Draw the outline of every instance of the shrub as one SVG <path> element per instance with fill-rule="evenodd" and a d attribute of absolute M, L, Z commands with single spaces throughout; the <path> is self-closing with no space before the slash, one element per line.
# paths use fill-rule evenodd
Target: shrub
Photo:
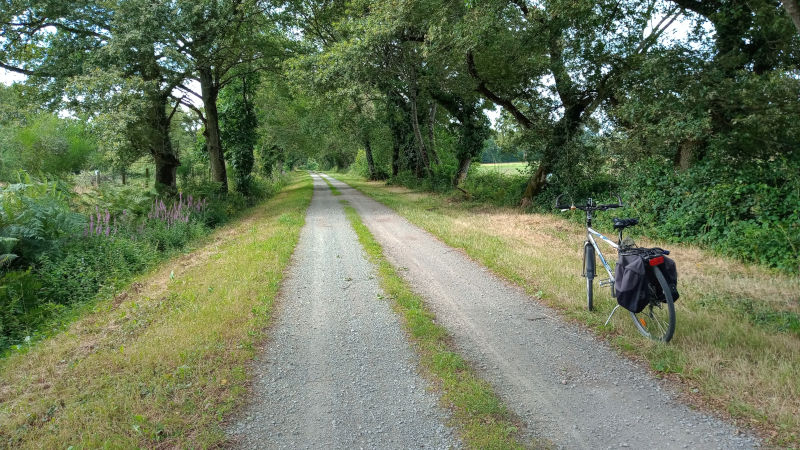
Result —
<path fill-rule="evenodd" d="M 154 239 L 144 239 L 136 241 L 123 237 L 92 236 L 74 240 L 63 246 L 57 254 L 42 256 L 37 265 L 37 273 L 42 282 L 41 298 L 53 303 L 68 305 L 77 303 L 90 299 L 104 286 L 127 279 L 145 269 L 158 258 L 156 246 L 152 243 Z"/>
<path fill-rule="evenodd" d="M 470 173 L 465 182 L 464 189 L 469 192 L 474 200 L 490 203 L 499 206 L 515 206 L 519 204 L 527 182 L 527 176 L 519 174 L 505 174 L 497 172 L 485 172 L 477 171 L 474 173 Z"/>
<path fill-rule="evenodd" d="M 755 262 L 797 273 L 800 262 L 800 180 L 796 175 L 800 170 L 800 164 L 777 159 L 770 161 L 759 161 L 744 167 L 733 167 L 711 161 L 704 162 L 682 172 L 677 172 L 659 160 L 647 160 L 631 168 L 624 178 L 625 196 L 654 234 L 662 238 L 701 243 L 718 251 L 748 261 Z"/>
<path fill-rule="evenodd" d="M 28 271 L 11 271 L 0 276 L 0 350 L 20 341 L 30 334 L 33 329 L 43 321 L 39 298 L 39 294 L 42 284 L 36 275 Z"/>
<path fill-rule="evenodd" d="M 69 193 L 65 186 L 57 182 L 36 182 L 27 176 L 23 176 L 23 183 L 15 184 L 0 189 L 0 236 L 18 240 L 11 252 L 19 257 L 13 263 L 18 267 L 29 265 L 39 255 L 50 250 L 63 238 L 79 232 L 85 223 L 84 217 L 70 209 Z"/>

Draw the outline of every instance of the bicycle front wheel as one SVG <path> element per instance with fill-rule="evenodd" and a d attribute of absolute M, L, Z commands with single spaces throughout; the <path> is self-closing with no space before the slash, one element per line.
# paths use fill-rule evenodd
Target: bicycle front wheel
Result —
<path fill-rule="evenodd" d="M 651 302 L 639 313 L 630 313 L 635 325 L 637 329 L 642 335 L 651 339 L 665 342 L 669 342 L 673 336 L 675 329 L 676 319 L 673 299 L 671 291 L 660 269 L 657 267 L 652 267 L 658 286 L 649 285 Z M 662 295 L 658 295 L 657 288 L 663 295 L 663 301 L 659 299 Z"/>
<path fill-rule="evenodd" d="M 585 245 L 584 262 L 584 275 L 586 279 L 587 301 L 587 307 L 589 311 L 593 311 L 593 281 L 595 274 L 595 251 L 593 246 L 588 241 Z"/>

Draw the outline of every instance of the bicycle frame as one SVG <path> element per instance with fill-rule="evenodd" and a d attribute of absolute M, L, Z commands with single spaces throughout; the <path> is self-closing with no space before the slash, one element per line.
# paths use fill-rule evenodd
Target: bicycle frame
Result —
<path fill-rule="evenodd" d="M 615 275 L 612 271 L 611 267 L 601 250 L 595 237 L 596 236 L 614 249 L 619 249 L 622 241 L 622 228 L 618 232 L 619 241 L 615 242 L 596 230 L 592 228 L 592 211 L 586 211 L 586 226 L 587 230 L 586 241 L 591 244 L 603 265 L 604 268 L 608 274 L 608 279 L 604 281 L 598 280 L 598 285 L 602 287 L 605 286 L 612 286 L 612 293 L 615 280 Z M 605 323 L 607 325 L 620 305 L 616 305 L 613 309 Z M 590 275 L 584 272 L 584 276 L 588 277 Z M 591 270 L 595 271 L 594 263 Z M 589 199 L 589 204 L 591 204 L 591 199 Z M 593 277 L 596 275 L 593 273 Z"/>
<path fill-rule="evenodd" d="M 587 241 L 591 243 L 600 259 L 609 276 L 608 280 L 604 282 L 599 282 L 600 286 L 614 284 L 615 279 L 610 266 L 600 248 L 594 236 L 598 237 L 614 249 L 619 249 L 619 244 L 614 242 L 610 239 L 587 225 Z"/>

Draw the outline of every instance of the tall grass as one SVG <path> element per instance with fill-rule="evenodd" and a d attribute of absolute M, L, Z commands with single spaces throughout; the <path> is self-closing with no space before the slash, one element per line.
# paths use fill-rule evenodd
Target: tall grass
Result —
<path fill-rule="evenodd" d="M 305 176 L 271 200 L 250 210 L 243 218 L 214 232 L 202 247 L 190 255 L 176 257 L 134 282 L 125 292 L 97 303 L 93 312 L 74 322 L 66 331 L 36 345 L 25 355 L 15 354 L 0 362 L 0 448 L 203 448 L 221 446 L 225 440 L 223 420 L 242 399 L 247 387 L 247 364 L 262 341 L 282 275 L 299 236 L 312 191 L 309 178 Z"/>

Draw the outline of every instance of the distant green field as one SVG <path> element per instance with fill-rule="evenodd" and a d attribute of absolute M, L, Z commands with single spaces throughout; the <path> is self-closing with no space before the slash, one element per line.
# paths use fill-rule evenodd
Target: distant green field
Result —
<path fill-rule="evenodd" d="M 507 174 L 519 174 L 519 171 L 525 171 L 527 167 L 527 163 L 523 162 L 514 162 L 510 163 L 503 163 L 479 164 L 478 170 L 482 172 L 488 172 L 492 171 Z"/>

